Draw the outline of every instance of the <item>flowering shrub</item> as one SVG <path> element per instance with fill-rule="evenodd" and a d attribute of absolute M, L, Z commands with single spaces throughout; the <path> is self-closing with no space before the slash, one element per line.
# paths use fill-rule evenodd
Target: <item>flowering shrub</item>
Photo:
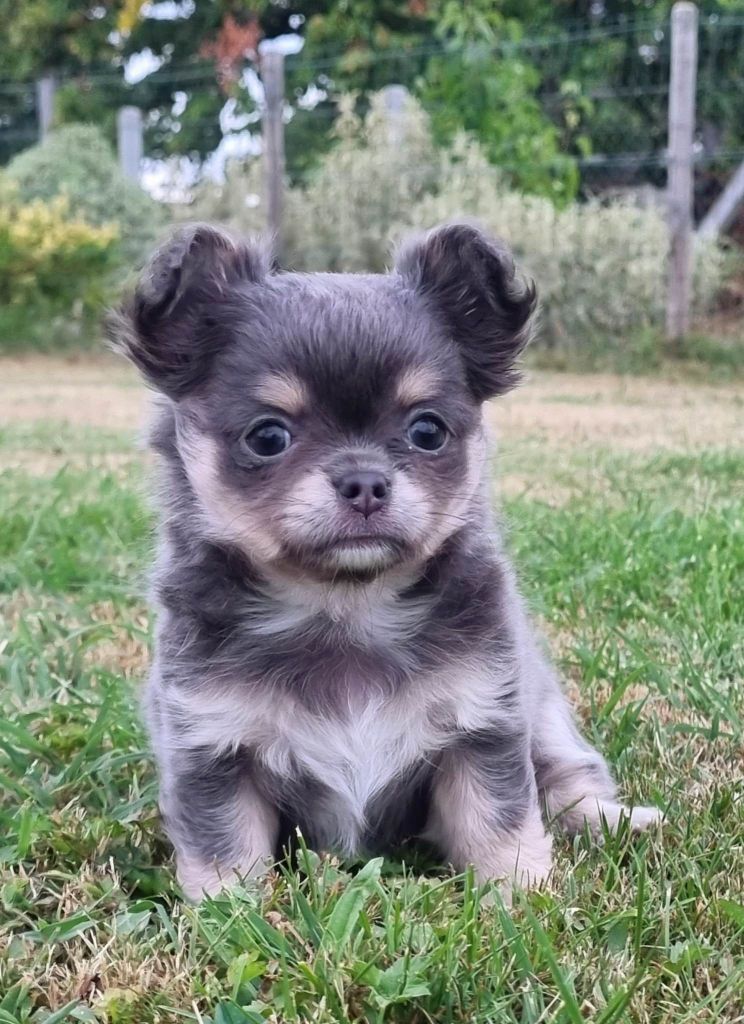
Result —
<path fill-rule="evenodd" d="M 17 184 L 20 197 L 25 201 L 39 199 L 47 202 L 61 195 L 68 199 L 70 213 L 92 225 L 117 223 L 122 265 L 128 267 L 142 262 L 148 254 L 167 220 L 165 208 L 149 196 L 134 182 L 124 177 L 109 144 L 99 129 L 89 125 L 72 124 L 59 127 L 43 141 L 17 155 L 7 167 L 8 178 Z"/>
<path fill-rule="evenodd" d="M 70 214 L 68 200 L 62 196 L 47 202 L 40 200 L 22 202 L 16 187 L 0 181 L 0 341 L 6 347 L 39 340 L 52 332 L 54 318 L 62 317 L 66 322 L 67 333 L 78 333 L 86 320 L 96 312 L 104 298 L 106 281 L 116 258 L 118 231 L 114 224 L 93 226 Z"/>

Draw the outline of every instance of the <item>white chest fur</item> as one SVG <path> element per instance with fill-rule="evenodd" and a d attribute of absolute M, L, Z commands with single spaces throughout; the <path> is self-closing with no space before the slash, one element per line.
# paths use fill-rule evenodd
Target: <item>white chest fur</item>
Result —
<path fill-rule="evenodd" d="M 245 746 L 269 770 L 282 778 L 312 777 L 333 794 L 339 844 L 352 851 L 365 825 L 365 812 L 373 798 L 415 764 L 447 746 L 456 730 L 483 727 L 504 717 L 499 704 L 499 676 L 478 666 L 419 679 L 396 694 L 384 698 L 359 687 L 365 698 L 351 696 L 344 707 L 325 714 L 310 709 L 290 694 L 267 687 L 254 691 L 247 700 L 243 689 L 191 692 L 169 691 L 165 702 L 180 720 L 179 745 L 190 747 L 211 747 L 217 753 Z"/>

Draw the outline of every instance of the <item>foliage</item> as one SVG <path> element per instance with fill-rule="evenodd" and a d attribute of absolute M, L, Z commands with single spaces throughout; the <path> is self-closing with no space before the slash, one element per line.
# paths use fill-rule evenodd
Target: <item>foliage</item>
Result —
<path fill-rule="evenodd" d="M 99 309 L 105 293 L 105 285 L 116 259 L 118 232 L 115 224 L 91 225 L 79 217 L 71 216 L 67 197 L 58 195 L 47 202 L 37 199 L 22 201 L 15 185 L 0 181 L 0 336 L 8 347 L 32 340 L 38 342 L 53 333 L 54 317 L 63 317 L 69 334 L 79 331 L 87 318 Z"/>
<path fill-rule="evenodd" d="M 2 65 L 4 73 L 18 79 L 36 76 L 52 69 L 59 71 L 79 68 L 113 58 L 116 52 L 111 34 L 116 26 L 117 8 L 121 5 L 115 0 L 99 5 L 80 3 L 75 0 L 25 0 L 21 5 L 11 0 L 0 0 L 0 22 L 3 26 Z"/>
<path fill-rule="evenodd" d="M 744 570 L 744 536 L 738 487 L 744 460 L 732 443 L 739 407 L 734 389 L 704 389 L 602 378 L 537 380 L 530 392 L 488 410 L 500 422 L 500 473 L 508 495 L 509 540 L 529 598 L 553 638 L 589 736 L 608 756 L 628 798 L 657 802 L 668 814 L 662 835 L 605 837 L 602 843 L 555 834 L 555 869 L 544 889 L 517 899 L 510 913 L 438 865 L 372 861 L 365 869 L 300 851 L 298 867 L 286 866 L 260 890 L 240 890 L 191 909 L 180 899 L 156 810 L 156 784 L 136 704 L 150 640 L 140 585 L 151 544 L 149 515 L 141 496 L 145 468 L 135 450 L 133 422 L 140 401 L 128 374 L 89 362 L 47 366 L 43 419 L 33 417 L 38 381 L 2 367 L 3 400 L 26 387 L 11 422 L 0 431 L 0 460 L 7 467 L 0 493 L 0 780 L 0 919 L 0 1019 L 10 1024 L 73 1020 L 111 1024 L 306 1024 L 410 1024 L 414 1021 L 579 1024 L 735 1022 L 741 1019 L 744 860 L 740 754 L 744 712 L 742 627 L 737 585 Z M 75 422 L 92 389 L 103 390 L 105 405 L 87 429 L 63 421 L 66 408 Z"/>
<path fill-rule="evenodd" d="M 561 204 L 575 197 L 580 180 L 575 159 L 562 153 L 560 131 L 544 113 L 538 98 L 541 76 L 537 66 L 522 57 L 509 57 L 495 61 L 490 47 L 472 45 L 456 55 L 451 52 L 432 58 L 417 91 L 425 107 L 431 110 L 431 122 L 436 141 L 447 144 L 459 132 L 466 130 L 479 140 L 490 161 L 501 169 L 506 180 L 523 191 L 544 195 Z"/>
<path fill-rule="evenodd" d="M 662 322 L 666 289 L 665 273 L 668 233 L 661 211 L 640 208 L 627 201 L 574 203 L 558 208 L 550 200 L 515 192 L 475 140 L 460 132 L 449 147 L 435 147 L 424 110 L 411 98 L 396 122 L 386 117 L 384 94 L 373 94 L 368 116 L 359 119 L 346 99 L 336 129 L 337 143 L 321 161 L 306 185 L 287 190 L 285 254 L 288 263 L 307 270 L 381 271 L 390 263 L 390 240 L 456 217 L 474 217 L 509 242 L 523 268 L 537 280 L 542 306 L 542 338 L 549 343 L 586 348 L 598 344 L 611 348 L 625 345 L 627 334 Z M 248 172 L 232 167 L 225 186 L 203 185 L 188 216 L 195 219 L 216 219 L 247 232 L 258 232 L 263 225 L 260 178 L 255 163 Z M 714 243 L 700 244 L 696 261 L 695 296 L 698 310 L 705 310 L 714 298 L 727 268 L 723 250 Z"/>
<path fill-rule="evenodd" d="M 363 119 L 355 112 L 353 97 L 344 97 L 334 129 L 335 145 L 324 157 L 306 185 L 289 189 L 285 195 L 286 215 L 285 251 L 289 262 L 307 270 L 337 271 L 382 269 L 388 259 L 390 231 L 436 182 L 436 156 L 425 114 L 412 99 L 407 100 L 397 128 L 391 126 L 386 116 L 384 95 L 373 95 L 368 113 Z M 225 185 L 203 184 L 197 191 L 194 204 L 184 214 L 190 219 L 218 220 L 244 232 L 257 233 L 263 228 L 262 183 L 258 161 L 245 166 L 229 165 Z"/>
<path fill-rule="evenodd" d="M 0 163 L 28 143 L 35 133 L 33 77 L 52 70 L 63 78 L 56 104 L 56 123 L 93 119 L 113 140 L 113 113 L 122 103 L 134 103 L 147 112 L 147 155 L 207 157 L 222 140 L 221 116 L 227 109 L 254 125 L 260 114 L 242 72 L 259 70 L 258 41 L 296 32 L 304 38 L 302 54 L 287 61 L 287 95 L 295 114 L 287 129 L 288 168 L 297 182 L 333 142 L 328 127 L 340 95 L 358 92 L 363 113 L 369 95 L 389 83 L 403 84 L 422 99 L 433 120 L 436 142 L 449 141 L 462 127 L 474 134 L 515 187 L 566 202 L 579 186 L 585 195 L 609 185 L 663 184 L 669 68 L 669 0 L 612 0 L 588 5 L 580 0 L 552 3 L 546 0 L 385 0 L 379 4 L 321 0 L 299 3 L 254 0 L 247 5 L 228 0 L 189 0 L 166 5 L 122 0 L 82 7 L 67 0 L 0 1 L 0 63 L 12 80 L 4 92 Z M 699 134 L 706 160 L 698 175 L 700 203 L 709 202 L 710 166 L 720 173 L 744 145 L 744 104 L 740 70 L 744 46 L 744 0 L 700 0 Z M 128 58 L 149 50 L 160 66 L 134 85 L 123 80 Z M 312 89 L 317 105 L 307 111 L 300 101 Z M 578 162 L 591 155 L 598 163 Z"/>
<path fill-rule="evenodd" d="M 504 187 L 503 181 L 476 144 L 462 135 L 451 150 L 443 154 L 438 190 L 423 198 L 399 227 L 401 233 L 411 226 L 421 229 L 464 215 L 474 217 L 508 242 L 523 270 L 537 281 L 541 302 L 541 338 L 549 344 L 581 348 L 596 343 L 612 348 L 625 345 L 627 334 L 663 322 L 665 304 L 668 228 L 661 210 L 641 208 L 628 201 L 574 203 L 561 209 L 541 197 L 523 195 Z M 722 282 L 726 264 L 725 252 L 713 242 L 699 242 L 695 262 L 695 301 L 698 311 L 709 309 Z"/>
<path fill-rule="evenodd" d="M 118 224 L 122 259 L 128 266 L 141 261 L 147 254 L 165 221 L 164 209 L 134 183 L 124 177 L 107 142 L 96 127 L 81 125 L 68 125 L 57 130 L 41 143 L 18 155 L 7 167 L 7 176 L 18 185 L 20 196 L 25 200 L 39 199 L 48 200 L 60 195 L 67 197 L 71 212 L 94 226 L 114 221 Z"/>
<path fill-rule="evenodd" d="M 389 262 L 391 230 L 436 184 L 437 163 L 426 116 L 410 97 L 393 123 L 386 114 L 384 94 L 373 94 L 367 115 L 362 119 L 353 112 L 349 98 L 344 102 L 335 128 L 336 144 L 321 161 L 306 186 L 291 191 L 287 203 L 287 249 L 290 259 L 296 260 L 303 269 L 365 271 L 382 269 Z"/>

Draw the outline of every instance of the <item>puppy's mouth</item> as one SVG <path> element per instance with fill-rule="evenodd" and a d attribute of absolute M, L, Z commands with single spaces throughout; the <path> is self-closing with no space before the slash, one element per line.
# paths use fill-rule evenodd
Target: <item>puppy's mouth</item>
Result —
<path fill-rule="evenodd" d="M 343 578 L 370 579 L 403 561 L 409 553 L 409 545 L 399 537 L 381 534 L 364 533 L 356 535 L 341 535 L 313 545 L 298 547 L 287 553 L 290 560 L 315 575 L 336 579 Z"/>

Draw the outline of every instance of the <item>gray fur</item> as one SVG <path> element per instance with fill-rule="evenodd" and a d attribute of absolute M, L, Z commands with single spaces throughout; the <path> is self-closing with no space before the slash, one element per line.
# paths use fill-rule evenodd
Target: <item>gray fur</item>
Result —
<path fill-rule="evenodd" d="M 489 511 L 480 403 L 512 386 L 535 301 L 533 288 L 518 283 L 508 252 L 472 227 L 451 224 L 406 247 L 397 270 L 385 276 L 273 273 L 261 252 L 202 226 L 188 229 L 157 254 L 134 297 L 111 322 L 115 340 L 163 397 L 152 439 L 162 465 L 160 547 L 152 588 L 159 611 L 155 659 L 147 692 L 148 723 L 161 774 L 161 805 L 185 891 L 195 899 L 240 875 L 262 871 L 283 837 L 298 825 L 312 845 L 347 852 L 387 849 L 426 834 L 459 869 L 472 860 L 479 875 L 537 883 L 550 871 L 550 841 L 540 820 L 539 799 L 570 829 L 617 822 L 623 811 L 604 761 L 579 735 L 554 673 L 539 651 Z M 333 480 L 348 471 L 373 470 L 391 483 L 385 506 L 362 519 L 335 491 Z M 243 437 L 254 422 L 279 417 L 293 439 L 288 451 L 268 461 L 250 452 Z M 445 446 L 437 453 L 417 451 L 406 433 L 409 422 L 424 413 L 437 415 L 450 430 Z M 298 405 L 290 411 L 265 404 L 266 387 Z M 400 404 L 416 382 L 432 384 L 411 409 Z M 655 812 L 636 808 L 631 822 L 644 828 Z"/>

